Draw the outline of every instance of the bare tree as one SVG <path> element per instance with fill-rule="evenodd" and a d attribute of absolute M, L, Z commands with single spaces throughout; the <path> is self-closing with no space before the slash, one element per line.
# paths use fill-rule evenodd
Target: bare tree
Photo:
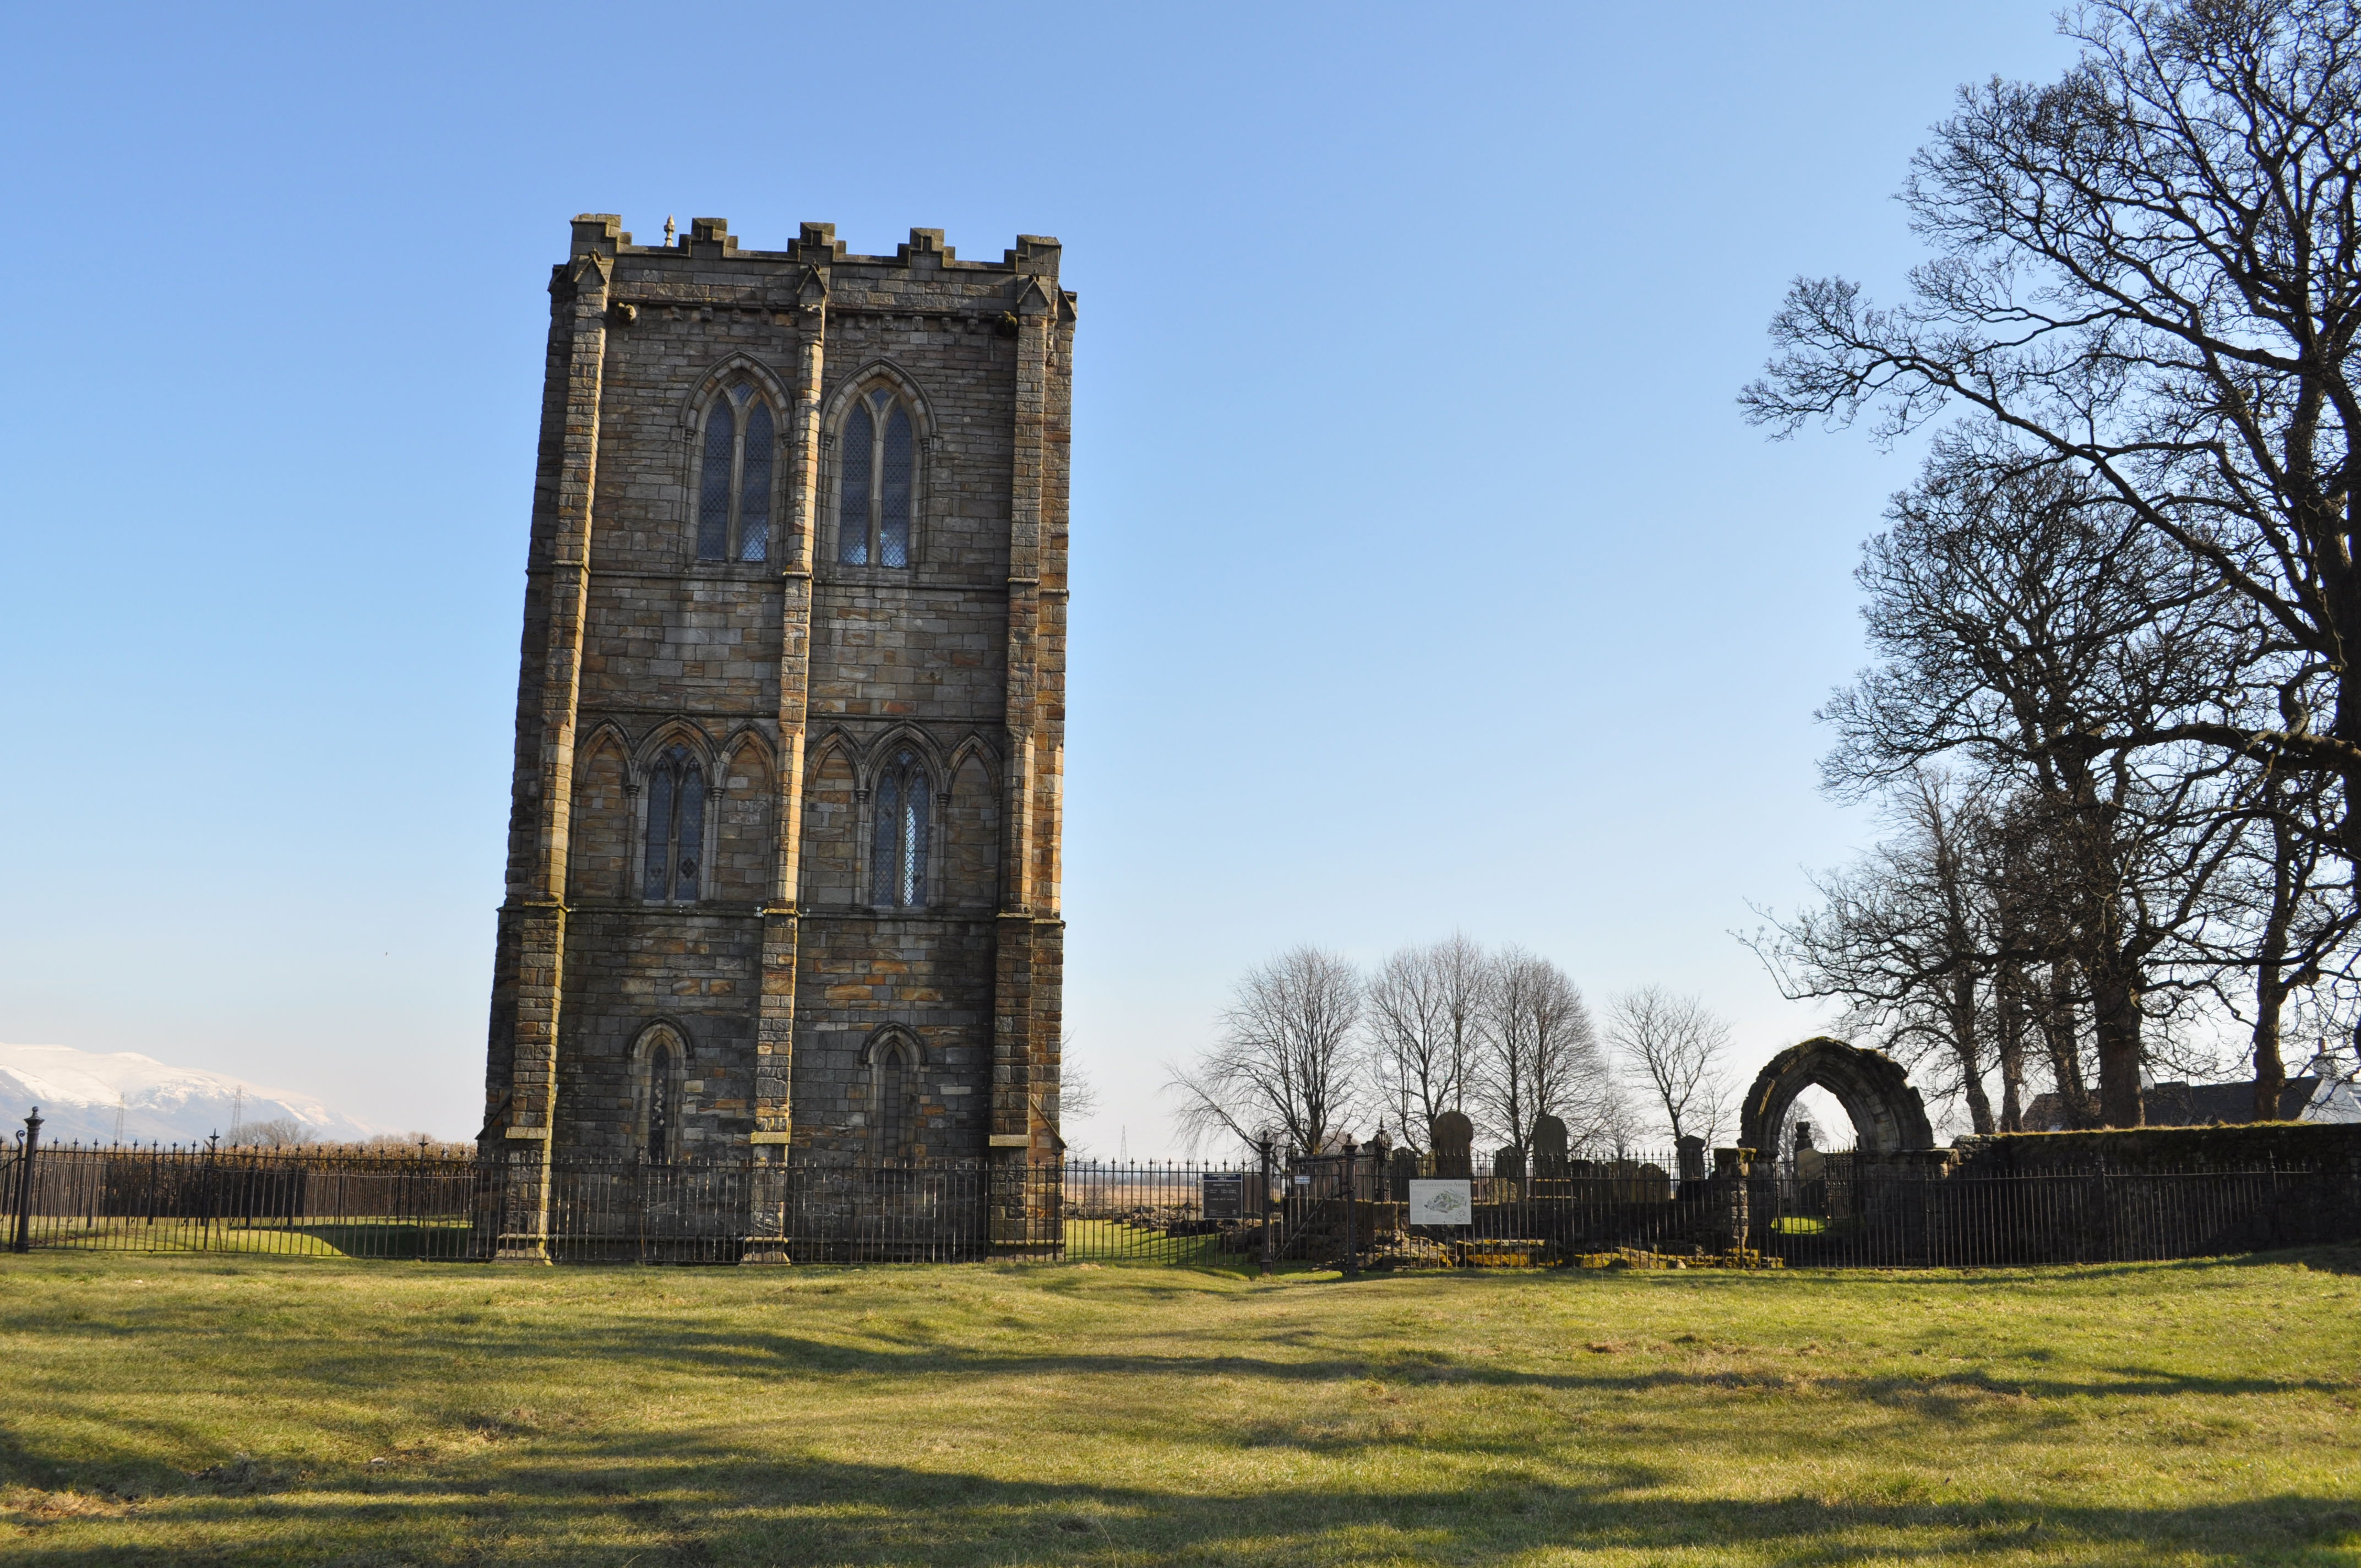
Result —
<path fill-rule="evenodd" d="M 1729 1026 L 1697 997 L 1676 994 L 1652 984 L 1617 997 L 1610 1006 L 1606 1037 L 1622 1055 L 1626 1073 L 1635 1088 L 1661 1107 L 1673 1138 L 1700 1136 L 1710 1145 L 1719 1141 L 1728 1110 L 1728 1092 L 1719 1076 L 1721 1059 L 1730 1043 Z"/>
<path fill-rule="evenodd" d="M 1073 1057 L 1073 1036 L 1070 1034 L 1061 1036 L 1058 1074 L 1048 1082 L 1035 1081 L 1029 1092 L 1034 1114 L 1057 1129 L 1061 1146 L 1071 1153 L 1082 1153 L 1082 1146 L 1069 1130 L 1077 1123 L 1095 1116 L 1102 1105 L 1096 1081 Z"/>
<path fill-rule="evenodd" d="M 1483 1047 L 1472 1094 L 1491 1126 L 1520 1148 L 1531 1148 L 1534 1127 L 1543 1115 L 1556 1115 L 1565 1122 L 1575 1145 L 1596 1143 L 1614 1123 L 1616 1092 L 1580 990 L 1553 962 L 1512 946 L 1498 954 L 1481 1013 Z"/>
<path fill-rule="evenodd" d="M 1842 423 L 1871 411 L 1889 437 L 1963 404 L 2103 498 L 2189 570 L 2243 599 L 2276 637 L 2268 705 L 2115 710 L 2092 740 L 2113 748 L 2186 742 L 2339 783 L 2332 823 L 2345 861 L 2361 861 L 2360 570 L 2352 543 L 2361 485 L 2361 393 L 2351 363 L 2361 323 L 2361 20 L 2350 0 L 2107 0 L 2069 11 L 2060 27 L 2084 49 L 2061 81 L 1962 88 L 1953 115 L 1917 155 L 1903 200 L 1936 251 L 1899 306 L 1875 310 L 1844 280 L 1798 280 L 1772 324 L 1776 356 L 1741 399 L 1752 418 L 1786 434 L 1813 420 Z M 2119 1120 L 2137 1057 L 2122 1049 L 2121 1020 L 2102 1045 L 2102 1099 Z M 2091 971 L 2103 1030 L 2125 977 Z"/>
<path fill-rule="evenodd" d="M 1191 1143 L 1226 1135 L 1250 1146 L 1268 1135 L 1301 1152 L 1319 1152 L 1344 1133 L 1360 1103 L 1353 1046 L 1362 1002 L 1362 984 L 1350 963 L 1307 944 L 1248 971 L 1238 984 L 1219 1040 L 1195 1065 L 1172 1069 L 1167 1090 L 1180 1096 L 1180 1128 Z"/>
<path fill-rule="evenodd" d="M 1456 933 L 1443 943 L 1400 949 L 1389 957 L 1367 983 L 1364 1018 L 1372 1087 L 1407 1140 L 1422 1146 L 1436 1115 L 1464 1109 L 1476 1067 L 1487 988 L 1493 975 L 1481 947 Z"/>
<path fill-rule="evenodd" d="M 245 1124 L 237 1130 L 236 1140 L 242 1146 L 269 1148 L 289 1148 L 313 1145 L 318 1141 L 317 1135 L 312 1128 L 291 1117 L 279 1117 L 263 1121 Z"/>
<path fill-rule="evenodd" d="M 1821 904 L 1747 940 L 1788 999 L 1834 998 L 1847 1003 L 1854 1026 L 1874 1033 L 1884 1047 L 1915 1066 L 1931 1061 L 1940 1069 L 1943 1091 L 1965 1097 L 1975 1133 L 1996 1130 L 1984 1077 L 1986 983 L 1994 970 L 1992 890 L 1980 875 L 1979 842 L 1989 836 L 1982 787 L 1949 774 L 1922 768 L 1894 787 L 1888 802 L 1892 831 L 1854 867 L 1813 878 Z"/>
<path fill-rule="evenodd" d="M 2182 983 L 2167 960 L 2220 906 L 2214 879 L 2236 848 L 2232 760 L 2185 742 L 2137 741 L 2191 714 L 2242 712 L 2271 662 L 2278 634 L 2246 604 L 2163 543 L 2070 468 L 2023 449 L 1989 424 L 1969 423 L 1945 434 L 1916 487 L 1894 500 L 1890 529 L 1869 541 L 1859 573 L 1869 641 L 1877 660 L 1822 711 L 1839 737 L 1823 765 L 1827 785 L 1841 794 L 1891 790 L 1929 764 L 1962 760 L 2015 800 L 2022 826 L 2045 844 L 2045 889 L 2091 1006 L 2098 1056 L 2100 1112 L 2112 1125 L 2139 1124 L 2144 1035 L 2155 985 Z"/>
<path fill-rule="evenodd" d="M 2287 1075 L 2281 1043 L 2283 1017 L 2289 1000 L 2352 963 L 2351 940 L 2361 919 L 2361 908 L 2345 894 L 2345 868 L 2331 857 L 2332 838 L 2322 831 L 2319 817 L 2332 806 L 2317 776 L 2263 768 L 2249 782 L 2241 804 L 2248 821 L 2240 856 L 2227 881 L 2236 916 L 2218 937 L 2201 938 L 2198 946 L 2226 980 L 2216 991 L 2232 1013 L 2249 1019 L 2256 1120 L 2278 1120 Z"/>
<path fill-rule="evenodd" d="M 1067 1056 L 1061 1062 L 1057 1098 L 1060 1119 L 1084 1120 L 1095 1115 L 1101 1108 L 1101 1098 L 1094 1078 L 1082 1067 Z"/>

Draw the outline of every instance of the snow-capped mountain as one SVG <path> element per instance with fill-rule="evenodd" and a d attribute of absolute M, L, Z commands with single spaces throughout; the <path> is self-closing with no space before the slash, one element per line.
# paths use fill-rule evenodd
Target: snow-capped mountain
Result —
<path fill-rule="evenodd" d="M 227 1143 L 235 1127 L 285 1118 L 302 1124 L 321 1140 L 333 1142 L 364 1138 L 381 1130 L 331 1109 L 312 1096 L 255 1085 L 217 1072 L 172 1067 L 136 1052 L 92 1053 L 60 1046 L 0 1044 L 0 1140 L 20 1126 L 27 1111 L 37 1105 L 43 1119 L 42 1143 L 111 1143 L 120 1135 L 123 1142 L 191 1143 L 218 1132 Z"/>

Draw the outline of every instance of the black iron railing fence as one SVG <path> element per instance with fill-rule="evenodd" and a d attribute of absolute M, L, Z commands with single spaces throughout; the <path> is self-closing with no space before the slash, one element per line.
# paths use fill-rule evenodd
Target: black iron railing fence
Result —
<path fill-rule="evenodd" d="M 21 1136 L 0 1168 L 13 1249 L 264 1253 L 460 1261 L 540 1257 L 558 1262 L 938 1262 L 997 1259 L 1261 1266 L 1299 1260 L 1353 1268 L 1632 1261 L 1829 1266 L 1967 1266 L 2204 1256 L 2361 1237 L 2361 1171 L 2323 1168 L 2113 1171 L 2096 1166 L 2033 1175 L 1958 1176 L 1935 1162 L 1834 1154 L 1813 1162 L 1682 1164 L 1671 1154 L 1555 1161 L 1463 1177 L 1429 1157 L 1365 1151 L 1236 1165 L 1088 1161 L 901 1165 L 763 1157 L 665 1165 L 308 1150 L 46 1146 Z"/>
<path fill-rule="evenodd" d="M 1367 1267 L 1399 1263 L 1574 1263 L 1631 1254 L 1627 1261 L 1873 1267 L 1971 1266 L 2175 1259 L 2361 1239 L 2361 1169 L 2332 1166 L 2114 1170 L 2096 1161 L 2035 1174 L 1958 1175 L 1941 1157 L 1825 1153 L 1809 1161 L 1739 1161 L 1724 1149 L 1708 1168 L 1669 1154 L 1568 1160 L 1512 1174 L 1466 1177 L 1466 1223 L 1448 1228 L 1417 1224 L 1411 1183 L 1437 1176 L 1433 1157 L 1325 1157 L 1291 1165 L 1283 1201 L 1282 1249 Z"/>

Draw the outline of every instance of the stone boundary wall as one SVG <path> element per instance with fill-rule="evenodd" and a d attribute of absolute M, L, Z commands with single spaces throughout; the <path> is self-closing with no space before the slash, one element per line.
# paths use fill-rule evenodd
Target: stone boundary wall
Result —
<path fill-rule="evenodd" d="M 2267 1123 L 2196 1127 L 2158 1127 L 1982 1135 L 1959 1139 L 1949 1152 L 1953 1176 L 1989 1177 L 2071 1173 L 2103 1168 L 2111 1172 L 2160 1174 L 2187 1171 L 2307 1168 L 2361 1173 L 2361 1124 Z"/>

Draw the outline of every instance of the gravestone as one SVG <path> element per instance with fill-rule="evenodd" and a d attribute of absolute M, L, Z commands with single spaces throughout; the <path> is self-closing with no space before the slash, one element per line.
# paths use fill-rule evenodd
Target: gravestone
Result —
<path fill-rule="evenodd" d="M 1535 1124 L 1532 1141 L 1532 1173 L 1537 1178 L 1564 1179 L 1568 1173 L 1568 1131 L 1563 1121 L 1553 1115 L 1543 1115 Z"/>
<path fill-rule="evenodd" d="M 1431 1140 L 1433 1161 L 1433 1175 L 1440 1179 L 1468 1179 L 1472 1177 L 1472 1157 L 1473 1124 L 1466 1115 L 1455 1111 L 1436 1116 L 1431 1124 Z"/>
<path fill-rule="evenodd" d="M 1678 1179 L 1686 1190 L 1689 1183 L 1702 1183 L 1706 1179 L 1705 1139 L 1690 1134 L 1676 1140 Z"/>
<path fill-rule="evenodd" d="M 1406 1146 L 1393 1151 L 1389 1162 L 1389 1184 L 1392 1201 L 1407 1201 L 1409 1198 L 1409 1182 L 1418 1177 L 1419 1157 L 1416 1151 Z"/>
<path fill-rule="evenodd" d="M 1794 1161 L 1797 1177 L 1806 1181 L 1817 1180 L 1824 1174 L 1826 1158 L 1816 1147 L 1809 1122 L 1798 1120 L 1795 1127 L 1793 1148 Z"/>
<path fill-rule="evenodd" d="M 1493 1164 L 1493 1173 L 1496 1178 L 1511 1180 L 1522 1180 L 1525 1175 L 1526 1168 L 1525 1150 L 1514 1145 L 1504 1146 L 1496 1152 Z"/>

